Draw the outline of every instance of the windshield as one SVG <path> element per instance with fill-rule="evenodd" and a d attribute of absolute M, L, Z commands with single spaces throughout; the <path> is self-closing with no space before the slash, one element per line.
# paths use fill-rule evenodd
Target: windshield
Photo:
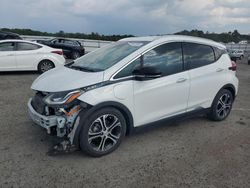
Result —
<path fill-rule="evenodd" d="M 92 72 L 103 71 L 111 67 L 130 54 L 143 46 L 149 42 L 141 41 L 135 41 L 131 42 L 127 41 L 117 41 L 119 42 L 112 43 L 104 47 L 90 53 L 74 61 L 72 64 L 68 65 L 68 67 L 78 69 L 84 71 L 88 71 Z"/>

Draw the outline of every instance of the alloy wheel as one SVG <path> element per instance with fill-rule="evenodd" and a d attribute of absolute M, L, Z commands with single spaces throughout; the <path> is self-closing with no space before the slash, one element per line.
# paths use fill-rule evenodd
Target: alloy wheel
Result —
<path fill-rule="evenodd" d="M 219 117 L 222 118 L 226 117 L 229 113 L 231 109 L 232 103 L 232 99 L 228 93 L 226 93 L 222 95 L 219 99 L 217 105 L 216 112 Z"/>
<path fill-rule="evenodd" d="M 40 68 L 41 72 L 45 72 L 53 68 L 54 67 L 52 63 L 48 61 L 44 61 L 42 62 L 41 63 Z"/>
<path fill-rule="evenodd" d="M 101 152 L 105 152 L 113 148 L 117 143 L 121 136 L 122 132 L 121 122 L 119 120 L 115 115 L 109 114 L 104 114 L 99 117 L 95 120 L 93 122 L 89 128 L 88 133 L 88 142 L 91 147 L 96 151 Z"/>

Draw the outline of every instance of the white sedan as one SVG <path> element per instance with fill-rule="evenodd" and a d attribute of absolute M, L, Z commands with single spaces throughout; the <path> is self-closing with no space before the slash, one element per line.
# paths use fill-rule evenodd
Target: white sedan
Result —
<path fill-rule="evenodd" d="M 40 44 L 33 42 L 21 40 L 2 40 L 0 43 L 0 71 L 16 71 L 37 70 L 42 73 L 57 66 L 64 65 L 65 63 L 65 59 L 63 53 L 61 49 L 56 49 Z"/>

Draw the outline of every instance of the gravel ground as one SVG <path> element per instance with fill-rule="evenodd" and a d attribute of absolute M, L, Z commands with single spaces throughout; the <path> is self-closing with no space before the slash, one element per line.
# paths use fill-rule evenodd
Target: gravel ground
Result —
<path fill-rule="evenodd" d="M 99 158 L 91 158 L 78 151 L 70 154 L 52 157 L 47 156 L 46 152 L 57 141 L 54 137 L 47 135 L 45 131 L 31 122 L 28 117 L 26 103 L 33 93 L 30 89 L 31 84 L 38 74 L 25 72 L 19 73 L 5 73 L 0 75 L 0 167 L 0 187 L 116 187 L 145 187 L 250 187 L 250 102 L 249 98 L 250 92 L 250 66 L 245 63 L 238 63 L 238 76 L 240 80 L 239 92 L 231 114 L 224 122 L 212 122 L 203 117 L 198 117 L 179 122 L 164 125 L 126 137 L 122 145 L 112 154 Z"/>

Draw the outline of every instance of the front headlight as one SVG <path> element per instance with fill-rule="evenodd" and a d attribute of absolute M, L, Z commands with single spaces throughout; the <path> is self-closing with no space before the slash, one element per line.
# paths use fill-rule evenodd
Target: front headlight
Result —
<path fill-rule="evenodd" d="M 75 100 L 77 98 L 85 92 L 81 90 L 75 90 L 77 91 L 65 92 L 61 92 L 49 94 L 44 100 L 48 105 L 57 105 L 68 104 Z"/>

